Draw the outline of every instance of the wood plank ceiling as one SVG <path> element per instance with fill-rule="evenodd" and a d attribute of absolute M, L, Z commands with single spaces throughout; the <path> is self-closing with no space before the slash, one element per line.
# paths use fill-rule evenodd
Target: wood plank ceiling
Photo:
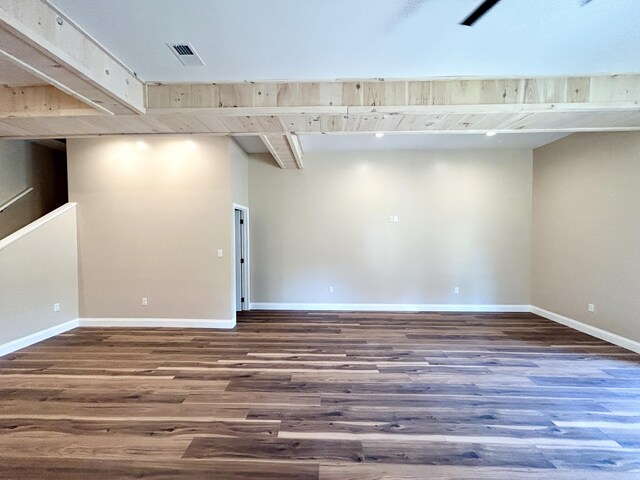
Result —
<path fill-rule="evenodd" d="M 145 84 L 92 39 L 46 4 L 37 0 L 7 0 L 0 5 L 0 56 L 63 91 L 54 96 L 49 86 L 31 86 L 27 96 L 20 88 L 0 87 L 0 137 L 23 138 L 47 138 L 123 134 L 182 134 L 259 135 L 282 168 L 302 168 L 302 153 L 296 135 L 386 132 L 412 133 L 417 132 L 481 133 L 490 132 L 564 132 L 640 130 L 640 74 L 550 78 L 403 80 L 370 79 L 326 82 L 250 82 L 219 84 Z M 92 108 L 86 108 L 75 98 Z"/>

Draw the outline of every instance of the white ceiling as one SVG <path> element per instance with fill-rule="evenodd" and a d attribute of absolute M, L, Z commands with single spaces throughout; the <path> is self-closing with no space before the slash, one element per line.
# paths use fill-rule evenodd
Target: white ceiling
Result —
<path fill-rule="evenodd" d="M 0 55 L 0 85 L 4 85 L 13 87 L 16 86 L 25 86 L 44 85 L 46 82 L 18 67 L 6 60 Z"/>
<path fill-rule="evenodd" d="M 261 139 L 257 136 L 250 135 L 248 136 L 240 136 L 234 137 L 235 140 L 245 152 L 250 154 L 263 153 L 267 153 L 269 152 L 267 148 Z"/>
<path fill-rule="evenodd" d="M 147 81 L 190 82 L 286 79 L 390 78 L 458 76 L 538 76 L 640 72 L 640 0 L 592 0 L 582 7 L 584 0 L 502 0 L 471 28 L 458 25 L 482 0 L 108 0 L 49 0 Z M 191 42 L 206 63 L 206 67 L 183 67 L 167 46 L 166 42 Z"/>
<path fill-rule="evenodd" d="M 507 134 L 498 134 L 492 137 L 488 137 L 483 134 L 386 134 L 383 138 L 378 138 L 373 134 L 308 135 L 301 135 L 300 140 L 304 152 L 384 151 L 396 151 L 400 150 L 411 151 L 501 149 L 532 149 L 537 148 L 569 135 L 569 133 L 511 133 Z M 267 153 L 268 151 L 258 136 L 240 136 L 234 138 L 247 153 Z"/>

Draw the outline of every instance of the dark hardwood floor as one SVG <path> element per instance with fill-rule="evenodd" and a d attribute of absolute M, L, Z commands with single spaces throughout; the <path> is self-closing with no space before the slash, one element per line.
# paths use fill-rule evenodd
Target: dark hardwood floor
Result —
<path fill-rule="evenodd" d="M 234 331 L 159 329 L 78 329 L 0 359 L 0 479 L 299 479 L 350 480 L 399 479 L 512 480 L 519 479 L 640 480 L 640 356 L 531 314 L 436 314 L 253 312 L 242 315 Z"/>

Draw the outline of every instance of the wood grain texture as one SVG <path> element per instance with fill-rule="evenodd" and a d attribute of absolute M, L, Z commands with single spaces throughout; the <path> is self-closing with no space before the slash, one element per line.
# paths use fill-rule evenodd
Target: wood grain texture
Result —
<path fill-rule="evenodd" d="M 549 110 L 567 104 L 576 109 L 601 107 L 608 102 L 616 102 L 619 108 L 636 108 L 640 97 L 640 74 L 577 77 L 521 78 L 494 78 L 480 79 L 458 78 L 430 80 L 412 79 L 405 80 L 365 79 L 353 81 L 299 82 L 292 81 L 192 84 L 148 84 L 148 108 L 152 111 L 165 112 L 172 109 L 279 108 L 297 109 L 298 113 L 331 113 L 329 109 L 333 107 L 335 113 L 348 113 L 338 107 L 360 107 L 361 112 L 376 112 L 375 107 L 389 107 L 399 111 L 406 107 L 417 107 L 414 111 L 427 107 L 470 105 L 479 106 L 519 105 L 526 112 L 542 109 Z M 279 112 L 270 109 L 269 113 Z"/>
<path fill-rule="evenodd" d="M 303 312 L 244 312 L 235 331 L 123 328 L 74 330 L 0 359 L 0 479 L 152 478 L 157 479 L 385 479 L 530 480 L 539 479 L 628 480 L 640 478 L 640 356 L 531 314 Z"/>
<path fill-rule="evenodd" d="M 582 77 L 492 79 L 384 80 L 370 79 L 328 82 L 248 82 L 225 84 L 151 84 L 142 86 L 137 79 L 126 88 L 145 88 L 148 93 L 146 115 L 125 115 L 114 99 L 99 104 L 119 113 L 115 115 L 75 115 L 21 118 L 0 118 L 0 137 L 17 138 L 53 138 L 124 134 L 171 134 L 260 135 L 274 146 L 275 156 L 282 155 L 281 164 L 302 169 L 303 157 L 296 140 L 297 134 L 340 134 L 381 132 L 424 133 L 446 132 L 476 134 L 488 132 L 575 132 L 640 130 L 640 74 Z M 0 111 L 14 111 L 12 103 L 0 97 Z M 105 93 L 95 86 L 92 92 L 81 91 L 84 102 L 88 93 Z M 136 92 L 120 92 L 126 100 Z M 11 5 L 23 3 L 16 0 Z"/>
<path fill-rule="evenodd" d="M 77 99 L 53 87 L 49 86 L 9 87 L 0 85 L 0 118 L 21 117 L 41 117 L 99 115 L 99 112 Z"/>
<path fill-rule="evenodd" d="M 300 151 L 296 150 L 297 140 L 293 140 L 294 137 L 290 135 L 271 135 L 261 134 L 260 137 L 265 146 L 273 156 L 279 166 L 284 169 L 289 168 L 302 168 L 302 159 Z"/>
<path fill-rule="evenodd" d="M 141 80 L 103 47 L 47 2 L 35 0 L 5 0 L 0 3 L 0 55 L 18 66 L 68 94 L 105 113 L 122 114 L 145 113 L 145 86 Z"/>

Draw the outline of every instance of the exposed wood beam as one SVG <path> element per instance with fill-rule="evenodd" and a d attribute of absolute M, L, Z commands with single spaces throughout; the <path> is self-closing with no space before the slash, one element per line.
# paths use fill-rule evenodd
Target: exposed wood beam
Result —
<path fill-rule="evenodd" d="M 640 110 L 640 75 L 611 75 L 607 76 L 545 78 L 413 80 L 388 81 L 376 80 L 321 82 L 287 82 L 220 84 L 161 84 L 148 86 L 148 108 L 150 113 L 163 114 L 180 111 L 207 111 L 221 115 L 281 115 L 320 114 L 331 115 L 377 113 L 419 114 L 426 113 L 524 113 L 568 111 Z"/>
<path fill-rule="evenodd" d="M 640 110 L 608 111 L 596 111 L 474 114 L 388 114 L 316 115 L 289 115 L 280 118 L 269 116 L 216 116 L 206 112 L 198 114 L 190 112 L 160 115 L 137 115 L 115 116 L 108 115 L 13 118 L 0 118 L 0 137 L 11 138 L 48 138 L 89 137 L 99 135 L 153 134 L 168 134 L 245 135 L 326 134 L 372 134 L 376 132 L 389 132 L 407 134 L 482 134 L 490 131 L 511 133 L 640 131 Z"/>
<path fill-rule="evenodd" d="M 0 86 L 0 118 L 23 117 L 43 117 L 68 116 L 99 115 L 99 112 L 77 99 L 51 86 L 13 87 Z"/>
<path fill-rule="evenodd" d="M 0 137 L 59 137 L 123 134 L 175 134 L 264 135 L 281 139 L 288 134 L 343 134 L 379 132 L 479 134 L 491 131 L 503 133 L 629 131 L 640 131 L 640 75 L 614 75 L 578 78 L 491 80 L 380 81 L 308 83 L 293 83 L 149 86 L 149 108 L 146 115 L 90 116 L 71 116 L 0 119 Z M 284 151 L 298 165 L 302 161 L 295 144 L 288 143 Z"/>
<path fill-rule="evenodd" d="M 263 134 L 259 136 L 272 155 L 279 166 L 283 169 L 289 169 L 302 168 L 301 158 L 299 163 L 286 135 L 281 134 L 277 135 L 269 134 L 271 135 Z"/>
<path fill-rule="evenodd" d="M 0 55 L 57 88 L 105 113 L 118 114 L 145 113 L 145 86 L 139 79 L 85 33 L 43 0 L 1 0 L 0 5 Z"/>
<path fill-rule="evenodd" d="M 301 169 L 303 168 L 303 153 L 301 145 L 298 137 L 296 134 L 288 133 L 287 132 L 286 137 L 298 168 Z"/>

